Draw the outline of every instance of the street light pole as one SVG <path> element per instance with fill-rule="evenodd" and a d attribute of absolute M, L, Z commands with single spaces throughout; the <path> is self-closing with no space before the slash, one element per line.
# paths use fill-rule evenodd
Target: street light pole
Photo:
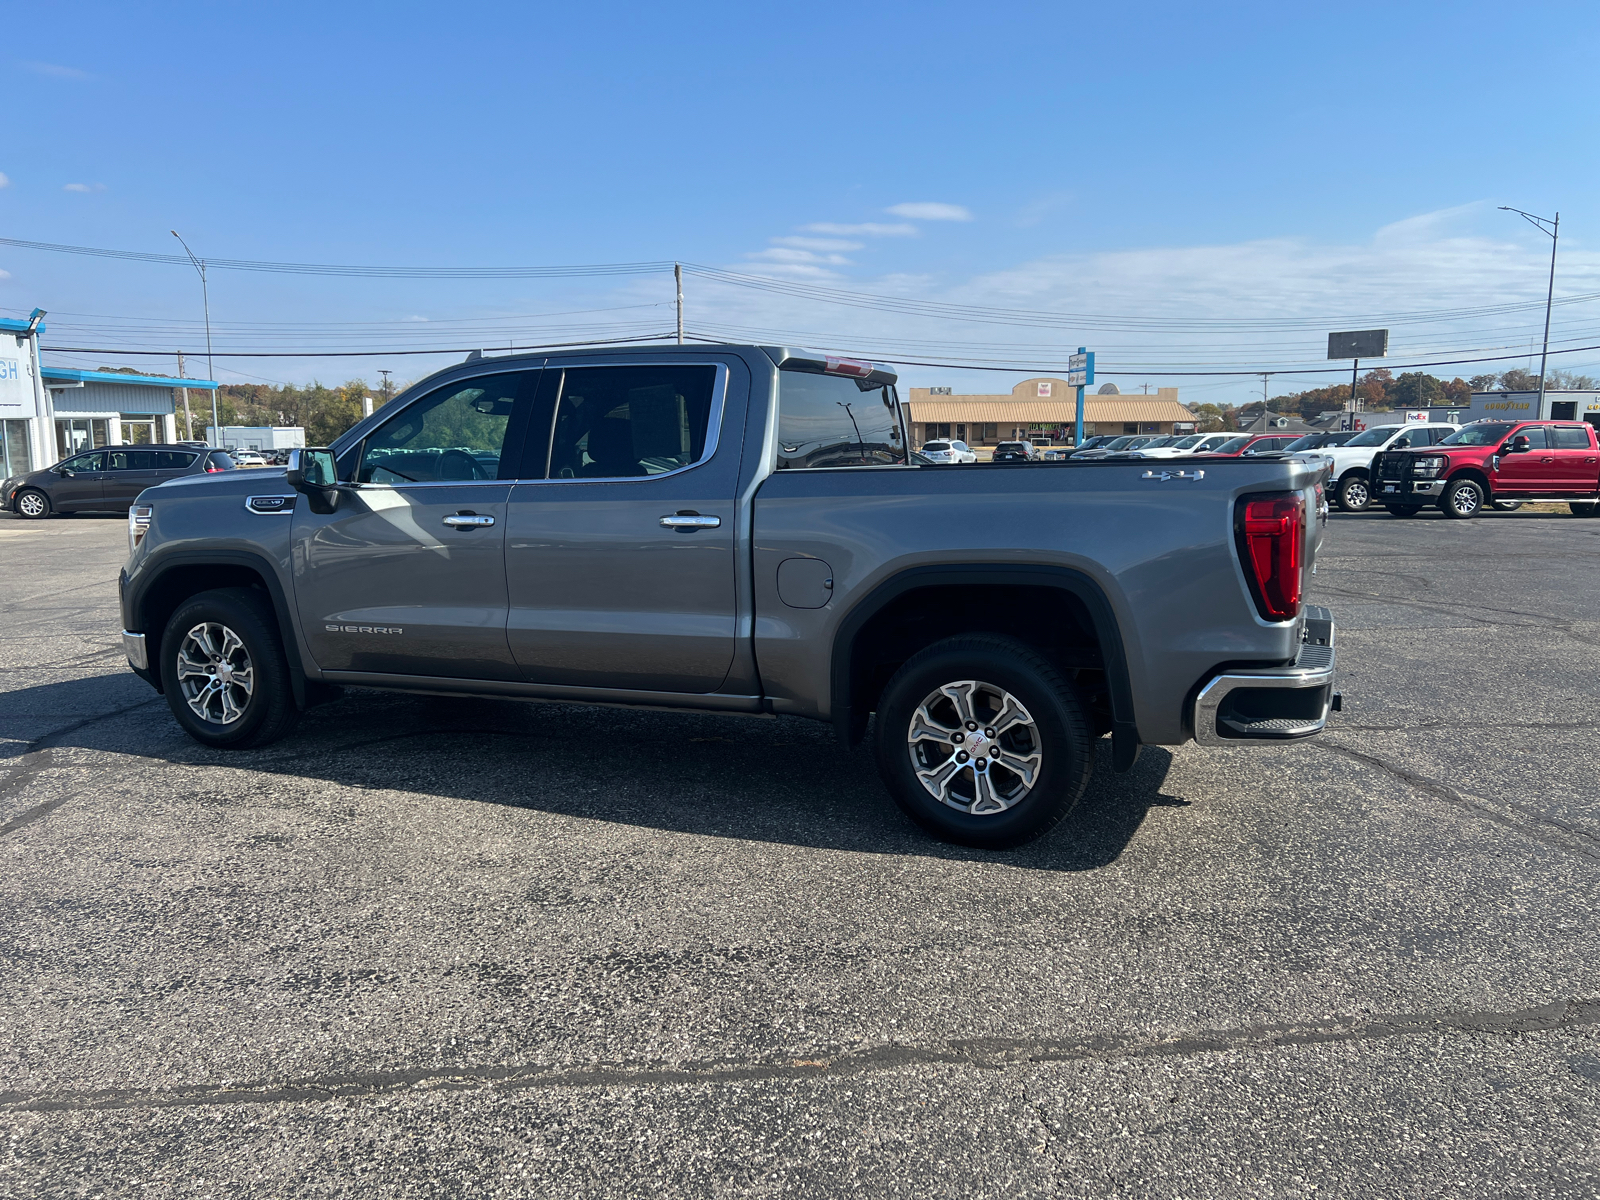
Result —
<path fill-rule="evenodd" d="M 1543 419 L 1546 393 L 1546 371 L 1551 313 L 1553 302 L 1553 288 L 1559 232 L 1559 212 L 1551 219 L 1542 218 L 1509 206 L 1499 206 L 1501 211 L 1511 211 L 1520 215 L 1552 239 L 1552 246 L 1541 362 L 1539 392 L 1539 417 Z"/>
<path fill-rule="evenodd" d="M 209 380 L 215 385 L 215 374 L 212 356 L 211 332 L 209 325 L 209 309 L 208 288 L 205 262 L 195 256 L 178 233 L 174 229 L 171 234 L 177 238 L 199 274 L 202 284 Z M 218 390 L 215 386 L 210 389 L 211 393 L 213 423 L 212 428 L 216 446 L 220 449 L 222 440 L 218 404 Z"/>

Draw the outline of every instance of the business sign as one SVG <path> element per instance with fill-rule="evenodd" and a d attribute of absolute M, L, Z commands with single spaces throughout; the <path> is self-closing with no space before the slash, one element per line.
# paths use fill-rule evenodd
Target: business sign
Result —
<path fill-rule="evenodd" d="M 0 419 L 31 419 L 37 415 L 36 400 L 27 338 L 0 335 Z"/>
<path fill-rule="evenodd" d="M 1430 418 L 1430 414 L 1428 410 L 1409 410 L 1404 413 L 1406 423 L 1427 422 Z"/>
<path fill-rule="evenodd" d="M 1388 329 L 1335 332 L 1328 335 L 1328 359 L 1355 359 L 1378 358 L 1387 356 Z"/>
<path fill-rule="evenodd" d="M 1077 353 L 1069 356 L 1067 379 L 1068 386 L 1075 387 L 1083 387 L 1092 382 L 1092 353 Z"/>

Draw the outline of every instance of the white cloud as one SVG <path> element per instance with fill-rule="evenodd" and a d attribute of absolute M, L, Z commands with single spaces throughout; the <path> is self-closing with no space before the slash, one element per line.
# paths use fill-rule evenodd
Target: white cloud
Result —
<path fill-rule="evenodd" d="M 864 243 L 836 238 L 814 238 L 787 236 L 769 239 L 774 245 L 819 251 L 850 251 L 862 249 Z"/>
<path fill-rule="evenodd" d="M 33 61 L 21 64 L 31 71 L 47 77 L 78 81 L 88 80 L 93 77 L 87 72 L 73 67 L 50 63 Z"/>
<path fill-rule="evenodd" d="M 419 322 L 425 323 L 429 320 L 426 316 L 414 315 L 402 319 L 405 321 L 414 323 Z"/>
<path fill-rule="evenodd" d="M 942 221 L 971 221 L 974 217 L 968 209 L 960 205 L 935 202 L 910 202 L 894 205 L 885 210 L 889 214 L 915 220 Z"/>
<path fill-rule="evenodd" d="M 0 279 L 7 279 L 11 278 L 11 273 L 0 268 Z"/>
<path fill-rule="evenodd" d="M 747 259 L 791 264 L 804 263 L 839 265 L 847 265 L 852 261 L 836 253 L 820 254 L 810 250 L 781 246 L 776 246 L 765 250 L 745 255 Z"/>
<path fill-rule="evenodd" d="M 76 193 L 87 193 L 103 191 L 107 189 L 103 183 L 97 183 L 92 185 L 74 182 L 64 185 L 63 190 Z"/>
<path fill-rule="evenodd" d="M 0 189 L 2 189 L 10 186 L 10 182 L 9 177 L 2 172 L 0 172 Z"/>
<path fill-rule="evenodd" d="M 800 228 L 805 232 L 850 237 L 917 236 L 920 231 L 916 226 L 904 223 L 861 223 L 847 224 L 824 222 L 806 224 Z"/>

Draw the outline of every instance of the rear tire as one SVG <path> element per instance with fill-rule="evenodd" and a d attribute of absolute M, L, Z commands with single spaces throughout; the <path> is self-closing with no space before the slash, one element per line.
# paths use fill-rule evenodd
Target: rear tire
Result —
<path fill-rule="evenodd" d="M 1369 480 L 1363 476 L 1355 475 L 1347 478 L 1340 483 L 1337 499 L 1341 509 L 1352 513 L 1365 511 L 1371 504 L 1371 496 Z"/>
<path fill-rule="evenodd" d="M 1515 511 L 1521 508 L 1524 502 L 1519 500 L 1496 500 L 1491 503 L 1493 508 L 1498 511 Z"/>
<path fill-rule="evenodd" d="M 1093 746 L 1082 700 L 1049 662 L 1023 642 L 996 634 L 973 634 L 946 639 L 924 649 L 901 666 L 886 688 L 876 710 L 875 749 L 881 777 L 901 811 L 935 837 L 979 848 L 1004 849 L 1035 839 L 1057 825 L 1079 801 L 1092 773 Z"/>
<path fill-rule="evenodd" d="M 272 606 L 261 592 L 247 588 L 228 588 L 199 593 L 178 605 L 163 633 L 158 656 L 163 689 L 174 716 L 189 735 L 203 745 L 226 749 L 244 749 L 266 745 L 288 734 L 298 719 L 286 657 Z"/>
<path fill-rule="evenodd" d="M 43 519 L 51 515 L 52 506 L 48 497 L 44 492 L 34 488 L 28 488 L 19 493 L 14 502 L 14 511 L 20 516 L 26 519 Z"/>
<path fill-rule="evenodd" d="M 1469 478 L 1463 478 L 1452 482 L 1447 488 L 1439 504 L 1446 516 L 1453 519 L 1469 519 L 1477 515 L 1484 505 L 1484 489 L 1475 481 Z"/>
<path fill-rule="evenodd" d="M 1600 515 L 1600 503 L 1592 502 L 1576 502 L 1568 504 L 1573 517 L 1592 518 Z"/>
<path fill-rule="evenodd" d="M 1417 516 L 1420 510 L 1420 506 L 1410 505 L 1403 506 L 1389 505 L 1388 509 L 1389 515 L 1399 518 L 1411 518 Z"/>

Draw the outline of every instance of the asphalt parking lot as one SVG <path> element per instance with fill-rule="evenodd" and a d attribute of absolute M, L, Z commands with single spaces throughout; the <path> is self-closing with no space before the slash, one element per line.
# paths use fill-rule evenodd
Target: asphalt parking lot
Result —
<path fill-rule="evenodd" d="M 1312 592 L 1338 618 L 1345 709 L 1324 739 L 1277 750 L 1147 749 L 1129 776 L 1100 770 L 1082 807 L 1048 840 L 1006 855 L 932 844 L 892 808 L 865 753 L 841 753 L 827 728 L 803 723 L 356 694 L 313 712 L 284 743 L 229 755 L 194 745 L 121 659 L 115 578 L 126 544 L 120 519 L 0 520 L 0 1019 L 0 1196 L 552 1196 L 1595 1197 L 1600 1178 L 1600 522 L 1525 511 L 1464 521 L 1335 515 Z"/>

